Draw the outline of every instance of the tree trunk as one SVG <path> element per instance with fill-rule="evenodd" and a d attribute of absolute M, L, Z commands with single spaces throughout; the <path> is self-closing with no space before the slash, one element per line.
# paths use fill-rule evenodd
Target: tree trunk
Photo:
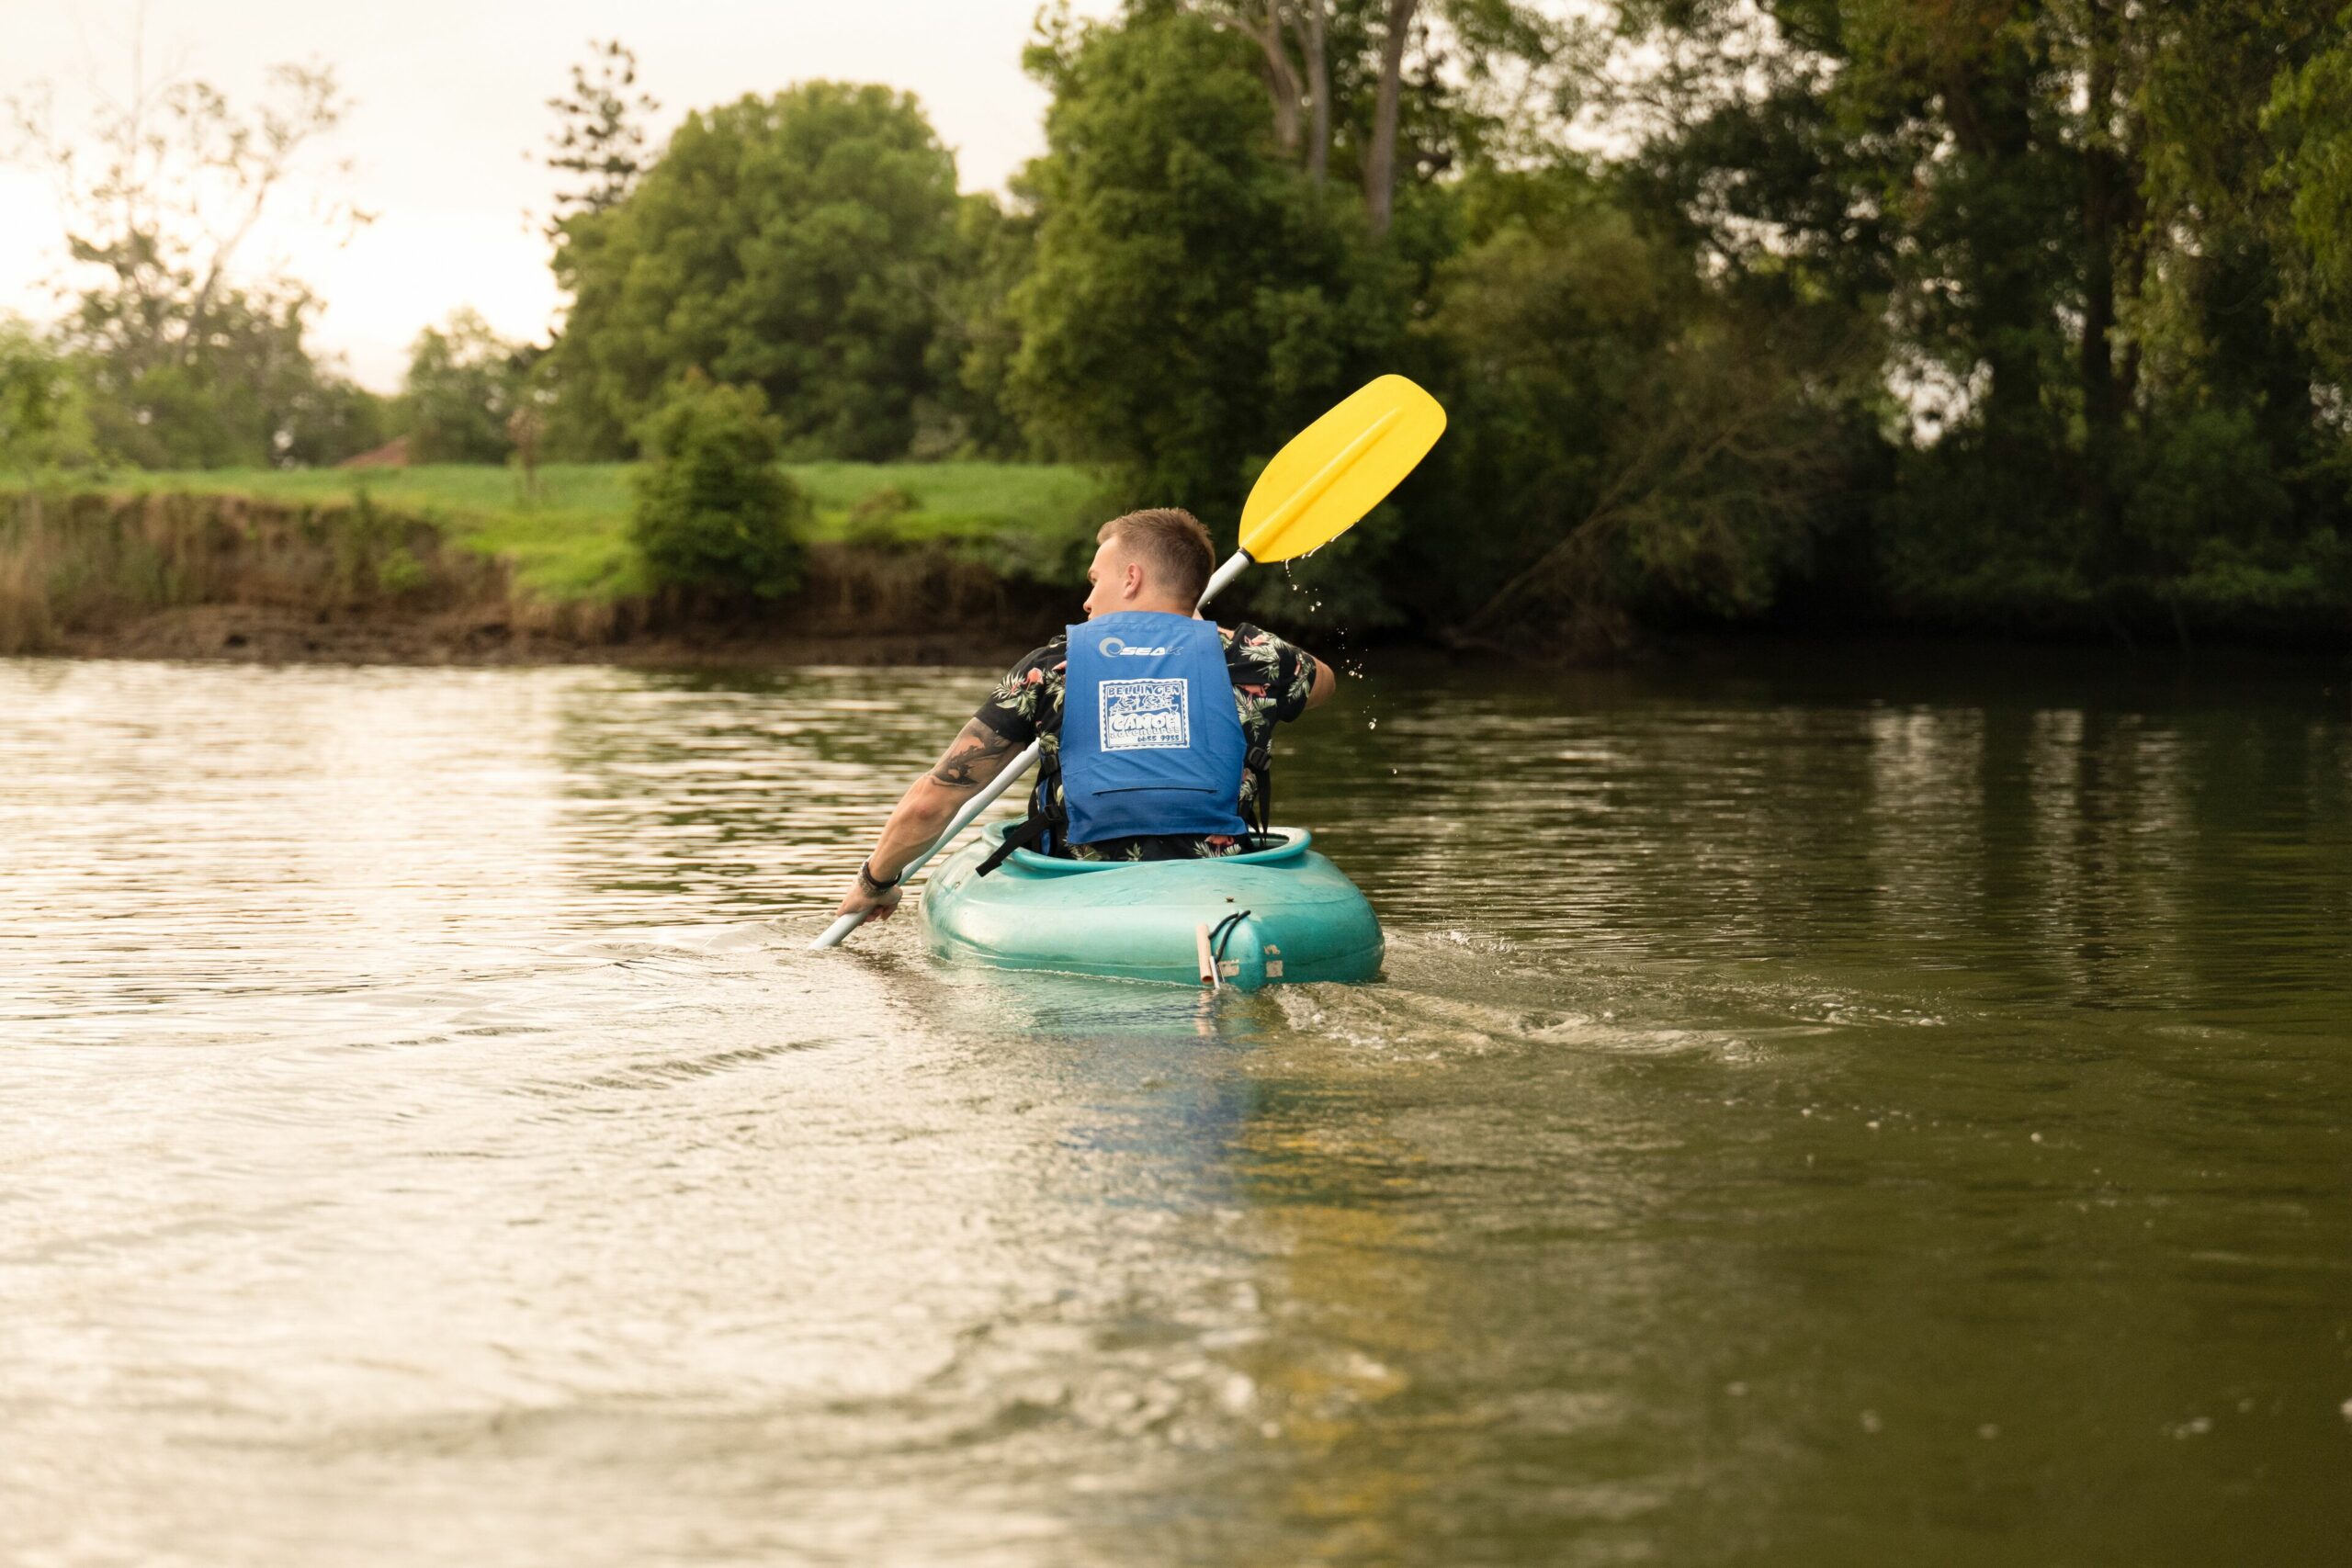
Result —
<path fill-rule="evenodd" d="M 2150 242 L 2147 207 L 2141 189 L 2144 169 L 2134 150 L 2146 144 L 2144 128 L 2136 116 L 2127 116 L 2121 155 L 2122 188 L 2119 209 L 2123 233 L 2118 255 L 2120 298 L 2137 302 L 2144 291 Z M 2131 421 L 2137 413 L 2143 348 L 2138 333 L 2126 337 L 2118 373 L 2118 401 L 2120 418 Z"/>
<path fill-rule="evenodd" d="M 1306 150 L 1306 168 L 1311 182 L 1319 186 L 1327 178 L 1331 129 L 1329 74 L 1326 34 L 1326 0 L 1295 0 L 1292 15 L 1305 63 L 1310 119 Z"/>
<path fill-rule="evenodd" d="M 2086 6 L 2087 61 L 2082 211 L 2085 247 L 2084 309 L 2079 370 L 2086 429 L 2083 501 L 2095 535 L 2111 547 L 2117 523 L 2112 493 L 2113 470 L 2120 445 L 2122 407 L 2112 350 L 2116 316 L 2116 251 L 2123 192 L 2115 139 L 2116 41 L 2111 0 L 2089 0 Z"/>
<path fill-rule="evenodd" d="M 1300 148 L 1301 133 L 1300 113 L 1301 85 L 1285 41 L 1282 14 L 1282 0 L 1263 0 L 1262 16 L 1252 17 L 1248 0 L 1241 0 L 1232 22 L 1217 21 L 1218 26 L 1237 26 L 1260 46 L 1265 63 L 1266 81 L 1272 110 L 1277 144 L 1285 157 L 1296 158 Z"/>
<path fill-rule="evenodd" d="M 2046 329 L 2049 306 L 2038 247 L 2043 240 L 2030 220 L 1997 201 L 1987 201 L 1988 219 L 1978 220 L 1969 243 L 1964 281 L 1970 337 L 1979 345 L 1991 376 L 1983 412 L 1986 445 L 1997 464 L 2032 463 L 2047 458 L 2050 435 L 2043 407 L 2040 338 Z M 1967 176 L 1995 197 L 2010 183 L 2029 177 L 2027 165 L 2034 151 L 2030 107 L 2030 62 L 2021 51 L 2012 49 L 1956 67 L 1948 77 L 1947 109 L 1958 147 L 1972 166 Z"/>
<path fill-rule="evenodd" d="M 1384 237 L 1390 225 L 1393 209 L 1396 152 L 1403 59 L 1408 31 L 1419 0 L 1388 0 L 1374 108 L 1374 123 L 1365 167 L 1365 189 L 1371 231 L 1374 238 Z"/>

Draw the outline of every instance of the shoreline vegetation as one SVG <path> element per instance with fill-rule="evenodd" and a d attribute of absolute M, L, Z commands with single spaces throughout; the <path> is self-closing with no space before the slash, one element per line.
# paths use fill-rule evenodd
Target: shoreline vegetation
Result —
<path fill-rule="evenodd" d="M 549 463 L 529 491 L 514 468 L 452 464 L 390 469 L 233 469 L 119 474 L 0 487 L 0 655 L 298 662 L 482 665 L 603 662 L 657 667 L 779 667 L 819 664 L 999 664 L 1017 656 L 1064 618 L 1098 522 L 1115 509 L 1102 480 L 1080 466 L 969 461 L 890 464 L 821 462 L 781 466 L 812 503 L 800 586 L 770 603 L 653 585 L 629 534 L 634 463 Z M 2179 621 L 2176 604 L 2133 606 L 2128 621 L 2091 613 L 2017 622 L 1854 617 L 1798 604 L 1773 618 L 1682 628 L 1702 641 L 1891 640 L 1935 662 L 1937 649 L 2105 647 L 2124 655 L 2189 656 L 2226 650 L 2341 653 L 2352 639 L 2324 611 L 2270 622 Z M 1306 602 L 1266 597 L 1234 611 L 1289 630 L 1330 632 Z M 1410 640 L 1460 656 L 1519 664 L 1558 660 L 1440 631 Z M 1689 637 L 1672 633 L 1645 648 L 1686 647 Z M 1603 663 L 1641 656 L 1642 649 L 1617 648 Z"/>
<path fill-rule="evenodd" d="M 1096 523 L 1098 483 L 1082 468 L 1041 463 L 788 464 L 785 470 L 814 504 L 800 587 L 771 604 L 655 586 L 629 536 L 632 464 L 550 464 L 540 469 L 530 493 L 512 468 L 442 464 L 413 468 L 132 472 L 96 481 L 0 491 L 0 654 L 472 664 L 595 660 L 647 663 L 991 662 L 1019 654 L 1037 625 L 1059 614 Z"/>
<path fill-rule="evenodd" d="M 1253 574 L 1218 610 L 1324 643 L 1408 642 L 1506 663 L 1615 662 L 1704 637 L 1901 636 L 2198 654 L 2227 644 L 2352 651 L 2352 12 L 2219 1 L 2004 9 L 1735 0 L 1560 6 L 1353 0 L 1255 6 L 1129 0 L 1086 17 L 1046 6 L 1023 58 L 1046 96 L 1044 148 L 1001 192 L 965 192 L 956 156 L 914 96 L 886 84 L 802 80 L 685 109 L 662 139 L 630 47 L 595 41 L 553 110 L 543 164 L 560 184 L 544 226 L 561 330 L 513 341 L 464 305 L 417 335 L 396 395 L 361 388 L 310 340 L 320 300 L 301 280 L 232 254 L 264 206 L 339 229 L 357 209 L 294 149 L 325 152 L 349 108 L 329 62 L 276 67 L 258 103 L 189 81 L 162 120 L 90 102 L 83 126 L 30 113 L 17 154 L 57 177 L 70 255 L 53 321 L 0 320 L 0 475 L 107 475 L 10 503 L 0 646 L 322 657 L 355 617 L 420 657 L 659 657 L 715 643 L 842 654 L 893 637 L 978 639 L 1066 615 L 1088 524 L 1138 504 L 1187 503 L 1220 538 L 1269 454 L 1374 375 L 1408 374 L 1449 411 L 1449 434 L 1386 503 L 1296 574 Z"/>

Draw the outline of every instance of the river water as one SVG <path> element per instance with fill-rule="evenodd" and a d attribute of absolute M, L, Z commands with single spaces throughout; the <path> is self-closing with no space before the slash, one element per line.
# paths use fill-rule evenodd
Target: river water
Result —
<path fill-rule="evenodd" d="M 1391 932 L 1385 982 L 1242 995 L 937 968 L 907 918 L 825 956 L 803 951 L 890 800 L 970 711 L 985 672 L 818 671 L 738 679 L 582 669 L 480 671 L 0 661 L 0 1560 L 12 1563 L 2324 1563 L 2352 1540 L 2352 730 L 2340 673 L 1907 673 L 1845 657 L 1804 673 L 1667 671 L 1534 682 L 1392 670 L 1289 732 L 1275 803 L 1365 886 Z"/>

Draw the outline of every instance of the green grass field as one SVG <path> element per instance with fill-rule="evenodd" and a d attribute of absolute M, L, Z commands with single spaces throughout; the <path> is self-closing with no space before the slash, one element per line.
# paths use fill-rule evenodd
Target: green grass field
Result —
<path fill-rule="evenodd" d="M 401 469 L 231 469 L 123 474 L 106 486 L 125 493 L 175 492 L 241 495 L 262 501 L 353 502 L 363 490 L 380 507 L 430 520 L 457 544 L 509 560 L 519 586 L 542 598 L 561 602 L 624 597 L 645 591 L 641 564 L 627 540 L 633 464 L 548 464 L 540 469 L 537 497 L 526 502 L 517 470 L 482 466 L 439 465 Z M 819 540 L 852 537 L 880 544 L 944 540 L 968 542 L 988 551 L 1000 564 L 1046 567 L 1072 542 L 1088 535 L 1100 482 L 1085 469 L 1061 465 L 957 462 L 888 465 L 827 462 L 786 466 L 817 508 L 811 536 Z M 902 492 L 912 507 L 854 517 L 861 503 L 891 488 Z"/>

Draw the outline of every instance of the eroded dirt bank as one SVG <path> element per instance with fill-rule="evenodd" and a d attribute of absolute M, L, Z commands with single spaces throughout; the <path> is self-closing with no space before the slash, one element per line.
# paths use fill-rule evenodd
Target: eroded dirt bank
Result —
<path fill-rule="evenodd" d="M 270 663 L 299 662 L 483 666 L 564 663 L 606 663 L 656 667 L 757 668 L 809 665 L 1008 665 L 1036 641 L 1010 632 L 835 630 L 798 635 L 713 627 L 689 632 L 641 632 L 593 638 L 516 629 L 503 622 L 469 616 L 368 613 L 323 615 L 269 606 L 217 604 L 164 608 L 100 630 L 66 633 L 38 651 L 64 657 L 199 660 Z"/>
<path fill-rule="evenodd" d="M 503 561 L 450 545 L 432 522 L 372 507 L 280 505 L 232 497 L 0 496 L 0 651 L 78 657 L 474 665 L 589 662 L 682 666 L 1006 662 L 1035 644 L 1037 627 L 1054 624 L 1069 595 L 1047 585 L 1012 580 L 944 546 L 914 548 L 824 544 L 811 547 L 801 591 L 775 604 L 723 603 L 678 593 L 553 604 L 518 589 Z"/>

